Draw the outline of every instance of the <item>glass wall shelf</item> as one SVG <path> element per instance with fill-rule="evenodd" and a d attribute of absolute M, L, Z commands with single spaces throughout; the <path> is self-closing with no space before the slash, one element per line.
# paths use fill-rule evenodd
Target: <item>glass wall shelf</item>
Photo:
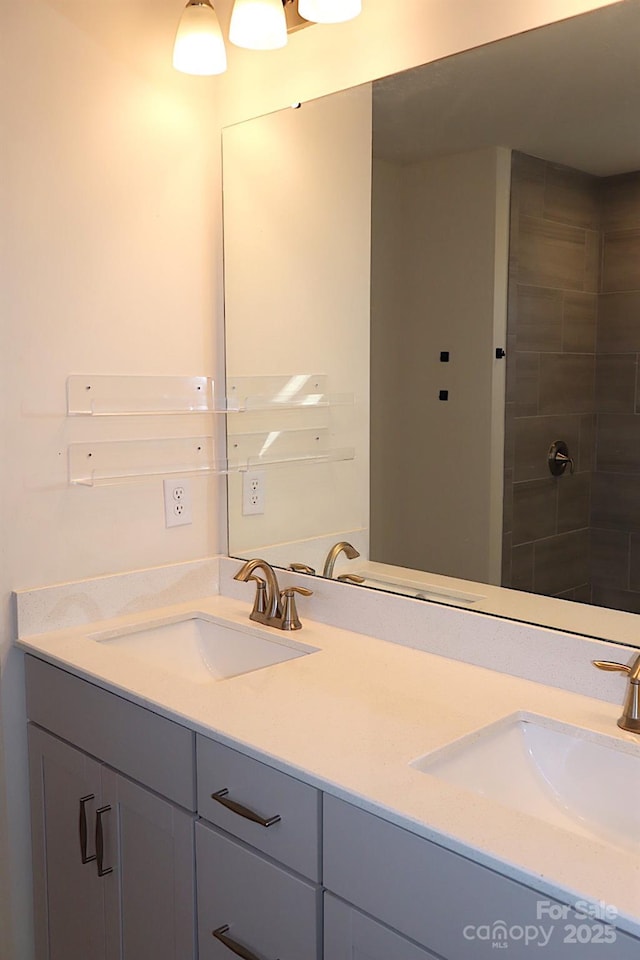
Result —
<path fill-rule="evenodd" d="M 293 463 L 316 463 L 354 459 L 354 448 L 330 448 L 328 429 L 265 432 L 235 436 L 229 443 L 229 457 L 217 459 L 214 454 L 214 442 L 212 436 L 126 440 L 73 443 L 69 444 L 69 484 L 91 486 L 162 475 L 189 474 L 193 475 L 234 473 L 261 467 L 271 467 Z"/>
<path fill-rule="evenodd" d="M 105 416 L 186 414 L 215 412 L 214 381 L 207 377 L 73 375 L 67 378 L 67 415 L 72 416 Z"/>
<path fill-rule="evenodd" d="M 197 474 L 205 472 L 218 472 L 214 454 L 212 436 L 142 439 L 70 443 L 68 450 L 69 484 L 91 486 L 159 475 L 188 474 Z"/>
<path fill-rule="evenodd" d="M 296 462 L 305 462 L 314 463 L 355 459 L 355 452 L 353 447 L 331 448 L 331 437 L 328 428 L 295 430 L 276 430 L 257 433 L 235 434 L 228 438 L 228 455 L 227 472 L 236 472 L 268 466 L 283 465 Z"/>
<path fill-rule="evenodd" d="M 354 395 L 349 393 L 333 394 L 327 393 L 327 375 L 297 374 L 298 375 L 242 377 L 230 378 L 227 387 L 227 396 L 215 399 L 214 380 L 207 377 L 72 375 L 67 378 L 67 416 L 121 416 L 208 413 L 237 413 L 256 411 L 327 407 L 354 403 Z"/>
<path fill-rule="evenodd" d="M 230 377 L 227 382 L 226 413 L 256 411 L 326 407 L 353 404 L 355 396 L 351 393 L 332 394 L 327 391 L 327 376 L 319 374 L 298 374 L 280 376 Z"/>

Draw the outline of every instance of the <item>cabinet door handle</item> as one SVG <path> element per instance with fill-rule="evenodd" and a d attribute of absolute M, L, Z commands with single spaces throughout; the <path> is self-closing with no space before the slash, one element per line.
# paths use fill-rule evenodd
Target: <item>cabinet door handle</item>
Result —
<path fill-rule="evenodd" d="M 96 811 L 96 845 L 97 871 L 98 877 L 103 877 L 112 873 L 114 868 L 110 867 L 104 868 L 104 842 L 103 815 L 111 810 L 111 806 L 107 805 L 100 808 Z"/>
<path fill-rule="evenodd" d="M 258 955 L 244 947 L 239 943 L 230 937 L 226 936 L 228 930 L 230 929 L 228 924 L 218 928 L 212 932 L 213 937 L 220 941 L 227 948 L 243 960 L 261 960 Z"/>
<path fill-rule="evenodd" d="M 238 815 L 264 827 L 268 827 L 281 821 L 280 815 L 276 815 L 265 819 L 255 812 L 236 801 L 227 798 L 229 790 L 225 788 L 211 795 L 212 799 Z"/>
<path fill-rule="evenodd" d="M 79 832 L 81 859 L 82 865 L 96 860 L 96 854 L 89 856 L 87 853 L 87 841 L 88 835 L 87 826 L 86 805 L 89 801 L 93 801 L 95 798 L 94 794 L 89 794 L 79 799 Z"/>

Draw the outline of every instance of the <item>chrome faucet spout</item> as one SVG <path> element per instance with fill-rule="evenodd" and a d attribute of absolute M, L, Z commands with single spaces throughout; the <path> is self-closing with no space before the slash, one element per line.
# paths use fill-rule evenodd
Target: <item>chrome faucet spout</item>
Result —
<path fill-rule="evenodd" d="M 336 561 L 339 555 L 344 552 L 348 559 L 354 559 L 361 555 L 348 541 L 340 541 L 333 545 L 329 551 L 324 565 L 323 576 L 327 578 L 332 578 Z"/>
<path fill-rule="evenodd" d="M 261 569 L 264 573 L 266 584 L 266 599 L 264 617 L 269 620 L 273 620 L 281 617 L 280 596 L 280 589 L 275 572 L 269 563 L 261 559 L 257 558 L 246 562 L 234 576 L 234 579 L 241 582 L 246 582 L 252 579 L 253 572 L 257 569 Z"/>

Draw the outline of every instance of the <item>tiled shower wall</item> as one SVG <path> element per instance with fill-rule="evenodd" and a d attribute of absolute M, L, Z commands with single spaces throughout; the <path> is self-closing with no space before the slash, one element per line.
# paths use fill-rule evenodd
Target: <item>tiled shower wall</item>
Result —
<path fill-rule="evenodd" d="M 592 532 L 592 601 L 597 604 L 640 613 L 640 384 L 638 374 L 640 347 L 640 173 L 604 179 L 601 190 L 602 260 L 596 359 L 597 458 L 593 479 L 591 521 Z"/>
<path fill-rule="evenodd" d="M 503 584 L 517 589 L 587 601 L 590 597 L 589 522 L 595 427 L 595 360 L 599 270 L 599 211 L 597 178 L 520 154 L 513 153 L 508 321 Z M 575 473 L 556 478 L 549 474 L 547 451 L 555 440 L 565 440 L 575 463 Z"/>
<path fill-rule="evenodd" d="M 513 163 L 510 281 L 509 295 L 503 585 L 640 612 L 640 387 L 637 374 L 640 351 L 640 173 L 602 179 L 514 152 Z M 552 478 L 547 465 L 547 451 L 553 440 L 566 440 L 575 463 L 575 473 Z"/>

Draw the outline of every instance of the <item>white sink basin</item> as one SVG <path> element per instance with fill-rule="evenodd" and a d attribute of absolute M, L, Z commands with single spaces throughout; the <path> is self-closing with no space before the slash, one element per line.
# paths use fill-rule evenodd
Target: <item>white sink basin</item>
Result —
<path fill-rule="evenodd" d="M 441 749 L 414 761 L 411 765 L 421 771 L 564 829 L 629 851 L 640 847 L 640 744 L 614 739 L 534 715 L 519 712 Z"/>
<path fill-rule="evenodd" d="M 243 627 L 219 621 L 202 614 L 194 614 L 186 617 L 144 623 L 137 627 L 91 634 L 88 638 L 141 663 L 158 667 L 172 675 L 199 684 L 215 682 L 303 656 L 318 649 L 291 639 L 286 635 L 266 636 L 251 626 Z"/>

